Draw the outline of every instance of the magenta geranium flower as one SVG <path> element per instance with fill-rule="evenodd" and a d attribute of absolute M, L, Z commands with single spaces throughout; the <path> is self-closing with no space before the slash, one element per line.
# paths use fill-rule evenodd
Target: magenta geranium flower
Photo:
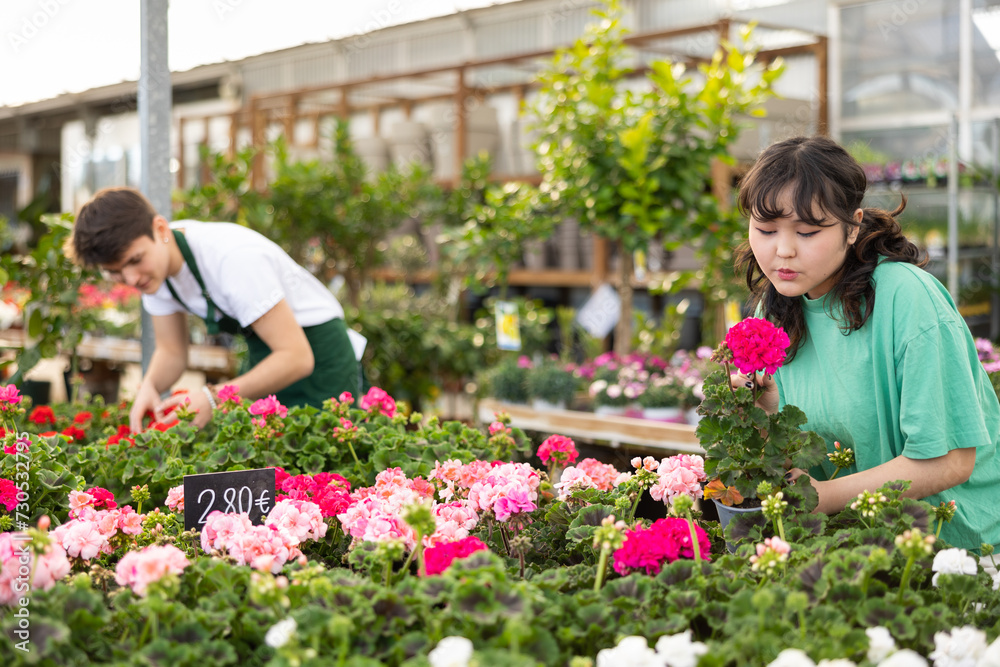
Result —
<path fill-rule="evenodd" d="M 563 465 L 575 463 L 578 457 L 578 451 L 576 450 L 574 441 L 568 437 L 556 434 L 549 437 L 540 445 L 537 454 L 544 464 L 548 464 L 553 461 L 560 465 Z"/>
<path fill-rule="evenodd" d="M 771 375 L 783 364 L 790 341 L 783 329 L 765 320 L 758 318 L 748 318 L 730 328 L 726 335 L 725 343 L 732 352 L 734 365 L 743 373 L 748 375 L 762 370 Z"/>
<path fill-rule="evenodd" d="M 489 549 L 480 539 L 474 536 L 468 536 L 463 539 L 430 547 L 425 550 L 425 560 L 426 574 L 430 576 L 439 574 L 449 567 L 454 560 L 464 558 L 478 551 Z"/>
<path fill-rule="evenodd" d="M 14 405 L 20 402 L 22 398 L 17 387 L 14 385 L 8 385 L 0 387 L 0 402 L 9 405 Z"/>
<path fill-rule="evenodd" d="M 287 408 L 280 403 L 274 395 L 270 395 L 254 402 L 249 409 L 250 414 L 256 415 L 262 417 L 267 417 L 275 414 L 282 418 L 286 417 L 287 413 Z"/>

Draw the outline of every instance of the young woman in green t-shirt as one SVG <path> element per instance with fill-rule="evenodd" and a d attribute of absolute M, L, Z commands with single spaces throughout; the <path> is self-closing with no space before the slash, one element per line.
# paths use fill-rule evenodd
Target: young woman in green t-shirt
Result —
<path fill-rule="evenodd" d="M 894 212 L 861 207 L 868 181 L 862 168 L 843 148 L 827 137 L 787 139 L 766 149 L 740 183 L 739 207 L 749 220 L 748 242 L 739 249 L 736 267 L 745 274 L 755 312 L 784 328 L 790 339 L 789 360 L 773 377 L 735 378 L 734 382 L 758 382 L 765 388 L 759 405 L 771 413 L 788 402 L 802 408 L 810 421 L 805 427 L 824 436 L 831 452 L 835 441 L 854 450 L 857 461 L 847 474 L 831 479 L 833 468 L 790 471 L 790 479 L 808 473 L 819 495 L 819 511 L 831 514 L 845 508 L 864 490 L 872 491 L 893 480 L 910 480 L 908 496 L 933 502 L 956 500 L 958 513 L 942 536 L 952 544 L 970 549 L 1000 542 L 1000 510 L 991 497 L 1000 479 L 1000 457 L 996 454 L 1000 432 L 1000 405 L 979 360 L 971 334 L 943 285 L 923 269 L 919 249 L 904 236 L 896 219 L 905 206 L 905 198 Z"/>

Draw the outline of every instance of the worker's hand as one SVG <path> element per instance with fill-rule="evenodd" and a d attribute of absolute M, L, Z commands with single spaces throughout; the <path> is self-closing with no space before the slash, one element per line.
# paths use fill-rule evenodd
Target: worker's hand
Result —
<path fill-rule="evenodd" d="M 157 421 L 164 424 L 171 424 L 179 420 L 175 409 L 184 404 L 187 410 L 196 413 L 191 421 L 194 426 L 200 429 L 211 421 L 213 411 L 204 390 L 191 392 L 175 394 L 156 405 L 154 409 L 154 416 Z"/>
<path fill-rule="evenodd" d="M 135 434 L 144 430 L 143 420 L 146 415 L 152 413 L 159 402 L 160 404 L 160 396 L 152 384 L 143 382 L 140 387 L 134 400 L 129 415 L 129 424 L 131 432 Z"/>
<path fill-rule="evenodd" d="M 754 389 L 757 393 L 756 405 L 769 414 L 778 413 L 779 401 L 779 392 L 773 376 L 763 373 L 749 374 L 737 373 L 731 376 L 731 386 L 735 389 L 739 387 L 745 387 L 749 389 Z"/>

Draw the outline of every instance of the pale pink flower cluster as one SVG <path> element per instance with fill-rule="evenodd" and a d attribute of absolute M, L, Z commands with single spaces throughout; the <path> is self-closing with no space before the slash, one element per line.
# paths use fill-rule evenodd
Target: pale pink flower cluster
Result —
<path fill-rule="evenodd" d="M 129 586 L 135 594 L 144 597 L 150 584 L 168 575 L 174 574 L 179 575 L 189 565 L 189 561 L 181 550 L 174 546 L 170 545 L 159 546 L 151 545 L 140 551 L 132 551 L 123 556 L 116 568 L 116 581 L 121 586 Z"/>
<path fill-rule="evenodd" d="M 168 490 L 167 496 L 165 502 L 168 508 L 175 512 L 182 513 L 184 510 L 184 488 L 182 484 Z"/>
<path fill-rule="evenodd" d="M 19 533 L 0 533 L 0 606 L 12 606 L 21 597 L 27 597 L 29 593 L 17 584 L 26 580 L 26 576 L 22 576 L 20 571 L 22 567 L 30 567 L 31 577 L 30 587 L 35 590 L 47 590 L 70 572 L 71 566 L 64 550 L 57 543 L 51 543 L 42 555 L 37 556 L 33 553 L 26 535 Z"/>
<path fill-rule="evenodd" d="M 537 490 L 541 480 L 539 474 L 528 463 L 504 463 L 492 468 L 486 477 L 474 483 L 469 489 L 468 500 L 481 511 L 492 511 L 499 521 L 505 522 L 514 514 L 536 510 Z"/>
<path fill-rule="evenodd" d="M 245 513 L 239 514 L 224 514 L 214 510 L 207 518 L 201 532 L 202 549 L 207 553 L 213 551 L 225 551 L 239 563 L 248 565 L 260 571 L 268 571 L 277 574 L 287 561 L 301 557 L 301 552 L 298 548 L 299 542 L 295 536 L 272 525 L 253 526 Z"/>
<path fill-rule="evenodd" d="M 76 517 L 54 529 L 51 533 L 53 540 L 62 547 L 69 556 L 86 560 L 91 560 L 101 554 L 111 554 L 114 549 L 111 542 L 118 534 L 131 535 L 139 535 L 143 529 L 142 525 L 146 515 L 136 513 L 129 505 L 121 508 L 96 511 L 89 507 L 83 507 L 77 511 Z"/>
<path fill-rule="evenodd" d="M 435 488 L 422 478 L 408 479 L 398 467 L 384 470 L 377 476 L 375 486 L 360 488 L 351 493 L 351 504 L 344 512 L 337 515 L 345 531 L 357 541 L 383 542 L 401 540 L 410 550 L 416 546 L 416 535 L 401 517 L 405 507 L 433 498 Z"/>
<path fill-rule="evenodd" d="M 375 486 L 358 489 L 351 494 L 351 504 L 347 510 L 337 516 L 345 530 L 356 541 L 402 541 L 410 551 L 416 546 L 416 535 L 402 517 L 407 507 L 434 499 L 435 488 L 424 478 L 408 479 L 399 468 L 390 468 L 377 475 Z M 464 498 L 443 503 L 432 502 L 432 512 L 437 526 L 433 534 L 424 536 L 424 546 L 433 546 L 466 538 L 479 520 L 478 507 Z M 459 461 L 449 461 L 443 465 L 438 462 L 436 470 L 451 478 L 453 484 L 464 480 L 470 482 L 469 473 Z M 479 467 L 473 467 L 481 473 L 486 474 Z M 486 469 L 492 468 L 487 462 Z"/>
<path fill-rule="evenodd" d="M 323 518 L 320 506 L 310 501 L 294 499 L 286 499 L 278 502 L 270 512 L 265 521 L 265 525 L 274 526 L 279 530 L 295 537 L 299 543 L 309 540 L 318 540 L 325 536 L 328 527 Z"/>
<path fill-rule="evenodd" d="M 455 458 L 444 462 L 436 461 L 434 470 L 430 475 L 431 479 L 442 483 L 443 487 L 439 489 L 439 496 L 446 501 L 455 498 L 467 498 L 469 489 L 478 481 L 484 479 L 493 470 L 494 465 L 488 461 L 475 460 L 465 465 Z"/>
<path fill-rule="evenodd" d="M 559 482 L 553 486 L 559 490 L 559 499 L 566 499 L 573 490 L 592 488 L 604 491 L 608 491 L 616 487 L 630 476 L 628 473 L 621 473 L 612 465 L 603 463 L 593 458 L 582 459 L 576 466 L 569 466 L 563 471 Z"/>
<path fill-rule="evenodd" d="M 437 525 L 434 534 L 424 537 L 424 546 L 433 546 L 449 542 L 461 540 L 469 536 L 471 530 L 477 525 L 479 518 L 476 508 L 468 500 L 445 503 L 436 503 L 432 511 Z"/>
<path fill-rule="evenodd" d="M 650 494 L 655 500 L 670 504 L 679 496 L 685 495 L 697 500 L 704 495 L 700 483 L 706 480 L 704 468 L 704 459 L 698 455 L 679 454 L 662 460 L 657 467 L 658 480 L 650 489 Z"/>

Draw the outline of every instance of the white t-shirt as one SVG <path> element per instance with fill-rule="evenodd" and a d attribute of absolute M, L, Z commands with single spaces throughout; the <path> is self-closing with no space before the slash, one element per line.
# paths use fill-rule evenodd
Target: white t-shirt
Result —
<path fill-rule="evenodd" d="M 183 231 L 209 295 L 218 309 L 237 320 L 241 326 L 248 327 L 284 299 L 290 306 L 299 325 L 305 327 L 344 317 L 344 310 L 334 295 L 317 279 L 293 260 L 277 245 L 257 232 L 233 223 L 182 220 L 170 223 L 171 228 Z M 204 318 L 207 312 L 207 304 L 186 261 L 178 274 L 169 278 L 179 297 L 194 314 Z M 152 316 L 163 316 L 186 310 L 175 300 L 164 282 L 156 293 L 142 296 L 143 305 Z"/>

